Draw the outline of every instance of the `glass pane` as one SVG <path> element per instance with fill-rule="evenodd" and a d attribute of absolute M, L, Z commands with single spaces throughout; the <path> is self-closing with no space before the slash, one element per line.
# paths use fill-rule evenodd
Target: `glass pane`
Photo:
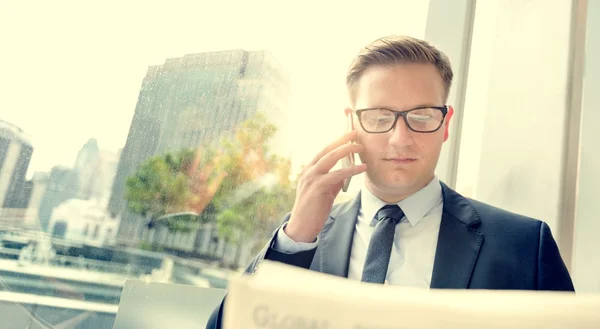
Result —
<path fill-rule="evenodd" d="M 423 38 L 429 1 L 371 1 L 367 7 L 308 1 L 291 6 L 286 2 L 241 0 L 228 2 L 168 1 L 108 1 L 94 4 L 75 1 L 0 2 L 0 15 L 0 185 L 0 290 L 36 298 L 14 300 L 54 325 L 77 318 L 85 310 L 97 313 L 79 324 L 86 328 L 111 328 L 126 278 L 226 289 L 229 277 L 239 275 L 292 207 L 297 173 L 323 145 L 345 131 L 343 112 L 348 100 L 344 79 L 349 62 L 360 48 L 376 38 L 392 34 L 405 34 Z M 39 296 L 51 298 L 51 306 L 35 308 Z"/>

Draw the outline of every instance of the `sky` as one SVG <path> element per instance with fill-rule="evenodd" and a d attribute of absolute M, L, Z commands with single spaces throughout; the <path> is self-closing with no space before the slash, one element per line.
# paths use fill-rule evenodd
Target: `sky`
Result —
<path fill-rule="evenodd" d="M 284 66 L 290 77 L 292 91 L 290 112 L 299 128 L 289 132 L 295 162 L 305 162 L 323 147 L 344 132 L 343 108 L 348 104 L 344 82 L 346 70 L 352 58 L 363 45 L 379 37 L 392 34 L 405 34 L 420 38 L 424 35 L 429 1 L 400 0 L 388 1 L 383 0 L 330 2 L 310 0 L 291 5 L 284 1 L 59 1 L 4 1 L 0 2 L 0 118 L 19 127 L 32 138 L 34 151 L 28 174 L 29 178 L 36 171 L 48 171 L 55 165 L 72 166 L 78 152 L 88 139 L 96 138 L 101 149 L 116 151 L 124 146 L 142 82 L 148 66 L 163 64 L 166 59 L 199 52 L 241 48 L 247 50 L 269 49 Z"/>

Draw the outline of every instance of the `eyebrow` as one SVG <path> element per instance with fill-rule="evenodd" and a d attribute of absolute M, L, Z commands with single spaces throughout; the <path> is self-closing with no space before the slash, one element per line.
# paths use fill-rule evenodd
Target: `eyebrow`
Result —
<path fill-rule="evenodd" d="M 413 109 L 431 107 L 442 107 L 445 105 L 435 105 L 431 103 L 424 103 L 405 109 L 400 110 L 396 108 L 385 106 L 374 106 L 363 108 L 366 109 L 388 109 L 393 111 L 400 112 L 407 111 Z"/>

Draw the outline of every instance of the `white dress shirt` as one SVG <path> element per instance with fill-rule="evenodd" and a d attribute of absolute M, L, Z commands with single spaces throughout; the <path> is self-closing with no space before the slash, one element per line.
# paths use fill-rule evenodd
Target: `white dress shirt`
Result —
<path fill-rule="evenodd" d="M 440 182 L 436 177 L 427 186 L 403 200 L 397 203 L 405 215 L 396 227 L 392 250 L 385 283 L 396 285 L 429 288 L 430 286 L 443 208 L 443 200 Z M 361 203 L 355 228 L 350 258 L 348 278 L 360 281 L 369 243 L 375 228 L 371 223 L 377 213 L 386 203 L 375 196 L 364 186 L 361 190 Z M 283 227 L 278 231 L 277 238 L 273 246 L 277 251 L 290 254 L 314 248 L 318 245 L 318 240 L 313 243 L 297 243 L 286 235 Z"/>

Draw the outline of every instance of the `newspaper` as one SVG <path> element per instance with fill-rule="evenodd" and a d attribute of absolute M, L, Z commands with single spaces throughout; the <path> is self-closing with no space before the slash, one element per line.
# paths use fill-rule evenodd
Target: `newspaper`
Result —
<path fill-rule="evenodd" d="M 392 329 L 425 328 L 495 329 L 530 328 L 600 328 L 600 295 L 553 292 L 542 292 L 483 290 L 433 290 L 363 283 L 264 260 L 254 276 L 243 276 L 230 281 L 224 316 L 224 329 L 248 328 L 287 329 Z"/>

